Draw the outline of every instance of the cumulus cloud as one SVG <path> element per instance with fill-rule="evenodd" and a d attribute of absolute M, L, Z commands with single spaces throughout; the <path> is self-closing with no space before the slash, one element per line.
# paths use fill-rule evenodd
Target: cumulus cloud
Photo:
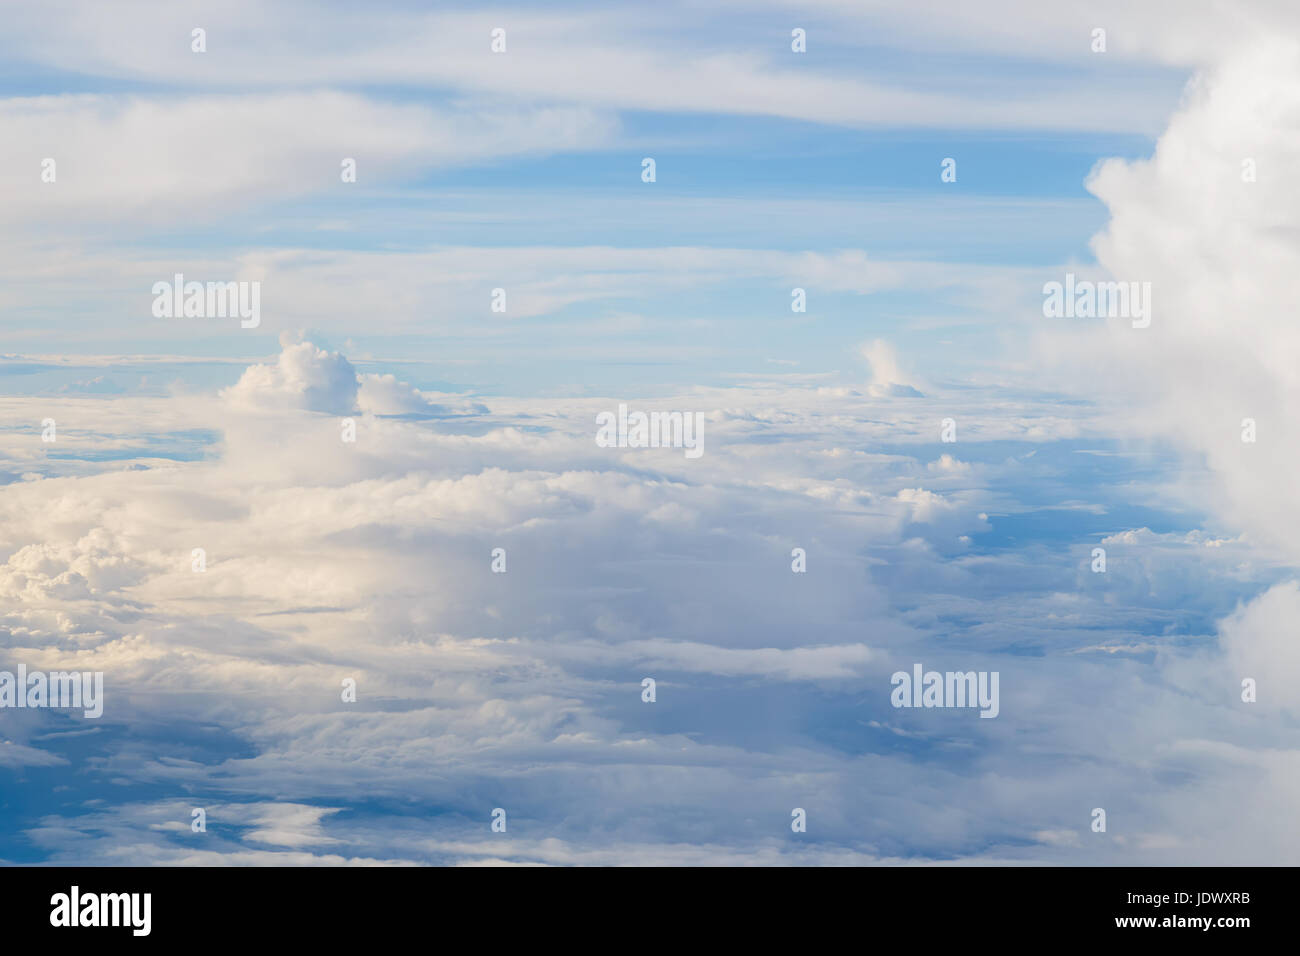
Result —
<path fill-rule="evenodd" d="M 1290 357 L 1300 346 L 1295 325 L 1281 304 L 1300 296 L 1300 244 L 1291 225 L 1300 206 L 1300 186 L 1289 172 L 1300 160 L 1289 119 L 1300 107 L 1300 46 L 1290 37 L 1260 35 L 1248 47 L 1231 49 L 1218 64 L 1197 79 L 1148 160 L 1108 160 L 1097 169 L 1089 186 L 1110 210 L 1109 227 L 1093 241 L 1099 263 L 1115 280 L 1151 282 L 1153 310 L 1150 328 L 1133 328 L 1127 317 L 1110 320 L 1103 329 L 1052 328 L 1042 339 L 1054 376 L 1115 409 L 1116 426 L 1137 437 L 1178 442 L 1192 462 L 1207 462 L 1213 483 L 1179 489 L 1196 506 L 1214 511 L 1227 526 L 1247 530 L 1255 540 L 1284 550 L 1300 561 L 1297 538 L 1288 529 L 1300 522 L 1300 504 L 1284 477 L 1300 469 L 1300 444 L 1291 439 L 1292 423 L 1300 419 L 1300 374 Z M 1256 441 L 1246 441 L 1247 419 L 1253 421 Z"/>
<path fill-rule="evenodd" d="M 905 377 L 899 366 L 895 350 L 890 344 L 882 340 L 876 340 L 863 346 L 861 350 L 871 369 L 870 393 L 877 397 L 922 397 L 922 393 L 905 381 Z"/>
<path fill-rule="evenodd" d="M 294 344 L 286 342 L 275 364 L 254 365 L 248 368 L 235 385 L 223 391 L 223 395 L 233 406 L 248 408 L 270 407 L 293 408 L 344 415 L 356 410 L 358 389 L 357 373 L 350 362 L 338 352 L 328 352 L 304 341 Z"/>

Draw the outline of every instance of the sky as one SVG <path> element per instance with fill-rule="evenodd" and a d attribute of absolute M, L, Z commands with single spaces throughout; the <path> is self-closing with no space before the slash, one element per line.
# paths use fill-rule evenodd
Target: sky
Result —
<path fill-rule="evenodd" d="M 8 6 L 0 48 L 0 670 L 103 672 L 103 711 L 0 707 L 0 861 L 10 864 L 453 865 L 1288 864 L 1300 854 L 1300 651 L 1291 624 L 1299 617 L 1300 336 L 1290 307 L 1300 296 L 1300 10 L 1287 2 L 768 2 L 471 5 L 49 2 Z M 916 667 L 999 675 L 996 717 L 969 707 L 895 707 L 894 675 Z M 597 421 L 625 406 L 698 420 L 703 452 L 600 443 Z M 1149 288 L 1149 316 L 1048 315 L 1044 286 L 1068 279 Z M 257 318 L 159 313 L 156 287 L 174 278 L 258 288 Z"/>

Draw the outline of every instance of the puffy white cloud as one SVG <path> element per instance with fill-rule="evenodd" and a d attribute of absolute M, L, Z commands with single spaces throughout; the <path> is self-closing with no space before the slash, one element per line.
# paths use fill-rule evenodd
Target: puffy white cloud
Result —
<path fill-rule="evenodd" d="M 1293 38 L 1260 35 L 1247 48 L 1232 48 L 1192 86 L 1149 160 L 1105 162 L 1095 173 L 1090 186 L 1110 210 L 1110 225 L 1093 241 L 1099 263 L 1117 280 L 1151 282 L 1153 308 L 1150 328 L 1134 328 L 1127 317 L 1111 319 L 1103 327 L 1082 320 L 1072 329 L 1059 320 L 1042 337 L 1052 375 L 1114 410 L 1115 426 L 1136 437 L 1178 443 L 1192 463 L 1205 462 L 1213 481 L 1172 488 L 1199 507 L 1212 511 L 1225 527 L 1246 530 L 1254 540 L 1300 558 L 1294 527 L 1300 520 L 1300 503 L 1288 480 L 1300 467 L 1300 443 L 1293 439 L 1293 423 L 1300 420 L 1300 373 L 1291 357 L 1300 347 L 1300 334 L 1283 304 L 1300 297 L 1300 243 L 1290 225 L 1300 211 L 1300 183 L 1290 172 L 1300 161 L 1300 149 L 1285 119 L 1300 108 L 1300 45 Z M 1255 442 L 1245 441 L 1247 419 L 1254 420 Z M 1245 162 L 1253 163 L 1257 178 L 1251 182 Z"/>
<path fill-rule="evenodd" d="M 223 391 L 223 395 L 233 406 L 247 408 L 269 407 L 291 408 L 345 415 L 356 409 L 358 388 L 357 375 L 351 363 L 338 352 L 327 352 L 306 341 L 295 344 L 286 344 L 274 365 L 254 365 L 247 369 L 235 385 Z"/>

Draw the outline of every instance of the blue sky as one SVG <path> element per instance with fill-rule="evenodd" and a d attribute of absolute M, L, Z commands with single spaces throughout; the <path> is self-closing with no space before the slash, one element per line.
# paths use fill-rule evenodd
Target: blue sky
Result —
<path fill-rule="evenodd" d="M 1290 489 L 1300 397 L 1285 309 L 1296 281 L 1294 151 L 1276 108 L 1300 98 L 1288 7 L 1251 2 L 1255 18 L 1227 19 L 1210 4 L 1039 4 L 994 0 L 974 10 L 927 2 L 509 6 L 154 4 L 55 3 L 14 12 L 0 55 L 0 561 L 0 669 L 103 671 L 105 715 L 0 708 L 0 859 L 11 863 L 468 864 L 1279 863 L 1294 859 L 1299 658 L 1288 625 L 1300 607 Z M 1155 321 L 1044 318 L 1042 286 L 1065 275 L 1152 283 Z M 890 675 L 914 666 L 1000 673 L 1000 713 L 892 707 Z M 152 286 L 173 277 L 261 283 L 261 320 L 155 317 Z M 620 405 L 701 416 L 705 451 L 600 446 L 594 422 Z M 789 50 L 793 27 L 807 29 L 807 53 Z M 488 49 L 495 26 L 507 29 L 507 52 Z"/>

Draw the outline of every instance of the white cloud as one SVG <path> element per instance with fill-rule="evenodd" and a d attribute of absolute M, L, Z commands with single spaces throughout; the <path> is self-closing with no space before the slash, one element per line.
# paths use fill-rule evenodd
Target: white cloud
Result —
<path fill-rule="evenodd" d="M 358 387 L 356 371 L 348 360 L 338 352 L 327 352 L 307 342 L 286 344 L 275 365 L 254 365 L 247 369 L 236 384 L 223 392 L 223 396 L 235 407 L 250 408 L 265 406 L 300 409 L 346 415 L 356 409 Z"/>
<path fill-rule="evenodd" d="M 442 108 L 389 102 L 354 93 L 325 90 L 237 95 L 166 96 L 90 94 L 0 99 L 0 123 L 7 131 L 0 143 L 0 219 L 45 233 L 62 227 L 131 222 L 133 228 L 170 229 L 203 221 L 227 220 L 249 204 L 283 200 L 312 193 L 399 183 L 424 170 L 503 156 L 605 145 L 614 127 L 611 119 L 583 108 Z M 344 184 L 340 178 L 343 158 L 357 160 L 357 184 Z M 42 182 L 42 161 L 55 160 L 56 181 Z"/>
<path fill-rule="evenodd" d="M 1228 664 L 1223 677 L 1230 694 L 1234 688 L 1240 694 L 1242 679 L 1252 678 L 1258 686 L 1258 706 L 1264 710 L 1283 709 L 1300 715 L 1300 642 L 1295 631 L 1295 622 L 1300 619 L 1300 583 L 1288 581 L 1274 586 L 1220 623 L 1220 639 Z"/>
<path fill-rule="evenodd" d="M 1290 439 L 1290 423 L 1300 418 L 1300 371 L 1290 357 L 1300 348 L 1300 335 L 1284 304 L 1300 298 L 1300 245 L 1292 225 L 1300 208 L 1300 182 L 1289 172 L 1300 163 L 1300 149 L 1284 119 L 1300 107 L 1299 45 L 1293 39 L 1261 37 L 1252 48 L 1229 54 L 1195 84 L 1148 161 L 1108 161 L 1096 171 L 1090 186 L 1110 209 L 1110 226 L 1093 241 L 1099 262 L 1115 279 L 1151 282 L 1153 308 L 1150 328 L 1134 329 L 1128 319 L 1111 320 L 1104 326 L 1045 325 L 1040 339 L 1048 375 L 1113 409 L 1116 427 L 1135 437 L 1176 442 L 1193 462 L 1206 462 L 1213 480 L 1209 485 L 1185 482 L 1178 492 L 1199 507 L 1211 510 L 1226 528 L 1246 531 L 1253 540 L 1300 557 L 1292 527 L 1300 523 L 1300 503 L 1289 480 L 1300 468 L 1300 444 Z M 1243 442 L 1244 419 L 1256 420 L 1257 442 Z M 1243 181 L 1243 162 L 1249 159 L 1257 166 L 1257 182 Z"/>
<path fill-rule="evenodd" d="M 63 12 L 14 16 L 7 31 L 12 55 L 57 68 L 123 80 L 215 88 L 413 85 L 481 97 L 582 104 L 599 108 L 763 115 L 854 126 L 870 125 L 1118 130 L 1151 130 L 1168 104 L 1167 86 L 1147 86 L 1143 73 L 1129 70 L 1118 83 L 1087 52 L 1092 19 L 1074 11 L 1009 2 L 1004 12 L 956 14 L 948 4 L 899 12 L 847 10 L 785 12 L 780 21 L 817 20 L 809 54 L 791 55 L 787 32 L 739 32 L 733 10 L 692 7 L 673 17 L 629 7 L 614 9 L 503 10 L 490 14 L 416 11 L 399 8 L 283 4 L 273 8 L 234 2 L 204 12 L 210 52 L 198 56 L 188 49 L 193 16 L 181 8 L 163 11 L 148 3 L 122 3 L 110 18 L 93 14 L 80 3 Z M 984 70 L 975 73 L 985 95 L 969 94 L 970 74 L 959 71 L 914 84 L 900 83 L 870 69 L 874 60 L 861 54 L 879 43 L 882 22 L 894 42 L 906 49 L 934 48 L 926 32 L 946 38 L 947 47 L 982 53 L 992 44 L 1025 60 L 1051 63 L 1031 90 Z M 1118 2 L 1108 13 L 1114 38 L 1112 72 L 1128 57 L 1186 64 L 1192 50 L 1233 35 L 1234 21 L 1207 5 L 1200 18 L 1137 14 Z M 1072 53 L 1075 69 L 1089 72 L 1086 83 L 1062 82 L 1058 63 Z M 507 22 L 508 53 L 490 53 L 490 30 Z"/>
<path fill-rule="evenodd" d="M 0 545 L 8 603 L 0 621 L 6 659 L 48 670 L 72 667 L 106 672 L 105 724 L 200 726 L 224 747 L 141 750 L 104 738 L 101 771 L 129 785 L 220 789 L 208 819 L 236 823 L 243 835 L 190 845 L 189 806 L 128 803 L 83 817 L 57 814 L 29 835 L 55 859 L 137 853 L 160 862 L 597 862 L 616 844 L 665 862 L 695 859 L 686 844 L 732 846 L 720 858 L 752 863 L 803 860 L 792 847 L 768 847 L 774 810 L 808 805 L 827 841 L 812 861 L 912 858 L 1202 860 L 1227 851 L 1201 838 L 1183 786 L 1150 786 L 1147 767 L 1222 767 L 1225 746 L 1254 761 L 1251 724 L 1221 726 L 1228 680 L 1173 649 L 1165 689 L 1135 656 L 1084 652 L 1132 615 L 1112 609 L 1080 560 L 1032 553 L 947 560 L 958 539 L 998 527 L 999 483 L 1022 481 L 1027 459 L 932 471 L 937 412 L 953 395 L 897 400 L 780 381 L 685 393 L 656 400 L 705 410 L 711 438 L 703 459 L 594 446 L 594 413 L 611 399 L 483 399 L 486 411 L 463 423 L 377 408 L 417 409 L 425 394 L 394 379 L 360 380 L 344 356 L 288 339 L 275 363 L 252 366 L 224 398 L 5 398 L 4 414 L 29 422 L 49 413 L 72 424 L 63 452 L 138 454 L 141 420 L 179 431 L 214 428 L 221 437 L 199 461 L 101 462 L 25 457 L 37 434 L 7 432 L 3 455 L 49 476 L 8 485 L 0 499 Z M 937 724 L 888 707 L 888 673 L 919 659 L 928 666 L 1001 669 L 1003 701 L 999 721 Z M 989 437 L 1049 433 L 1059 407 L 1016 404 L 1000 390 L 963 389 L 961 413 Z M 1134 798 L 1124 848 L 1069 840 L 1098 788 Z M 331 809 L 387 798 L 445 806 L 435 831 L 409 837 L 429 821 L 334 814 Z M 488 810 L 503 804 L 521 828 L 561 842 L 505 848 L 480 840 Z M 6 730 L 23 761 L 63 759 L 36 713 Z M 987 647 L 1037 639 L 1081 650 L 1042 658 L 990 654 Z M 1231 852 L 1261 861 L 1290 843 L 1242 828 Z M 336 415 L 375 385 L 374 406 L 357 414 L 358 442 L 340 443 Z M 1165 544 L 1229 566 L 1241 556 L 1182 536 Z M 877 742 L 918 739 L 947 758 L 927 762 Z M 1027 771 L 1024 747 L 1076 757 Z M 640 702 L 642 677 L 660 679 L 658 703 Z M 340 702 L 341 678 L 357 679 L 358 704 Z M 793 546 L 808 550 L 808 573 L 790 573 Z M 716 807 L 725 804 L 744 832 L 720 829 Z M 491 573 L 491 549 L 507 550 L 508 573 Z M 1278 775 L 1261 809 L 1292 792 Z M 207 550 L 207 571 L 191 570 L 191 548 Z M 1202 792 L 1209 803 L 1222 800 L 1213 775 Z M 262 812 L 270 798 L 301 808 Z M 977 610 L 982 625 L 953 630 Z"/>

